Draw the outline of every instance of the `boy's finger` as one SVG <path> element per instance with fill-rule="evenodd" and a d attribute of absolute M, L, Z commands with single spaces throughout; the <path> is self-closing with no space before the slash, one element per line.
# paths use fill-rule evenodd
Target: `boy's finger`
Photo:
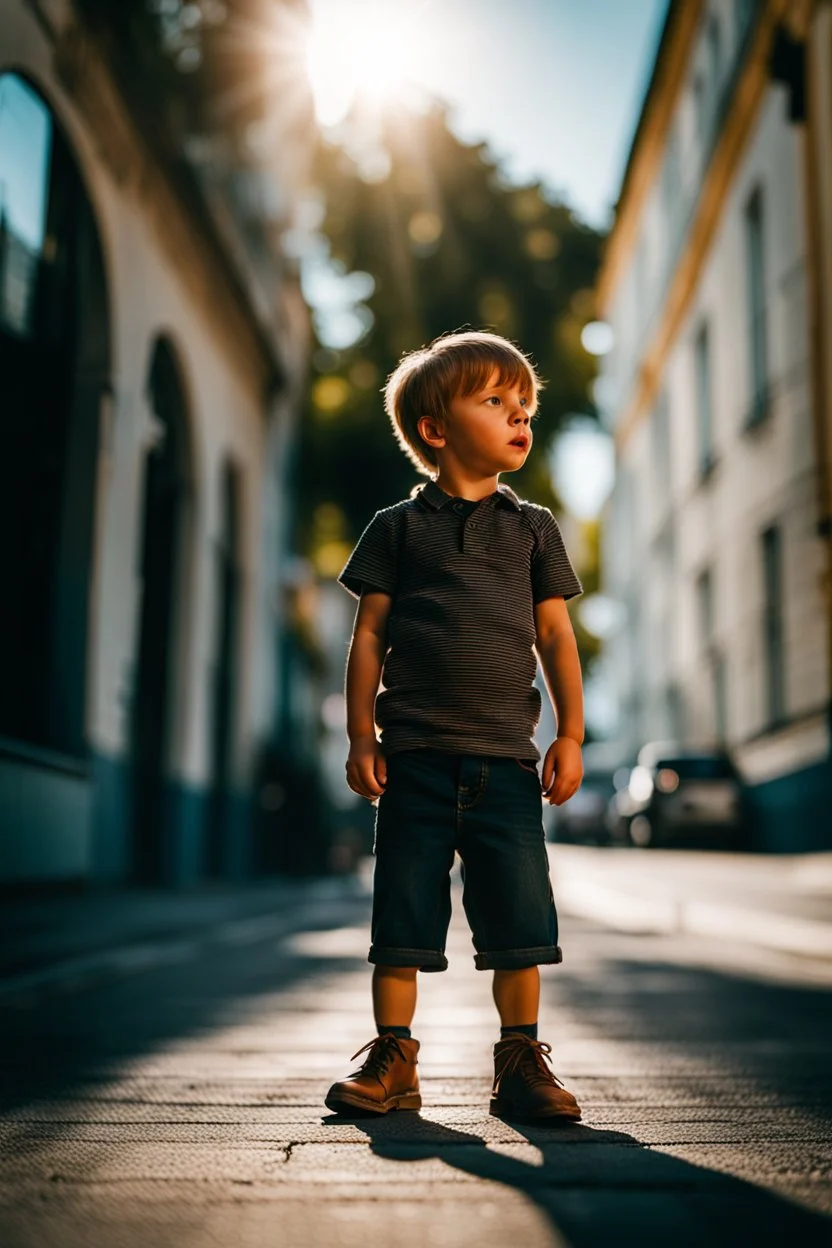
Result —
<path fill-rule="evenodd" d="M 383 754 L 376 757 L 375 770 L 375 777 L 379 785 L 385 786 L 387 781 L 387 763 Z"/>
<path fill-rule="evenodd" d="M 365 796 L 372 797 L 376 797 L 380 795 L 383 790 L 376 780 L 375 771 L 372 762 L 371 762 L 360 769 L 360 779 L 365 791 Z"/>

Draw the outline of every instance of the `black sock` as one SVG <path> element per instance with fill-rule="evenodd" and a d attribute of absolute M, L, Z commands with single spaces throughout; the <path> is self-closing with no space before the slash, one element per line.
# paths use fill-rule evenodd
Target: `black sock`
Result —
<path fill-rule="evenodd" d="M 377 1031 L 379 1035 L 382 1035 L 391 1033 L 399 1039 L 411 1039 L 411 1031 L 409 1027 L 401 1026 L 385 1026 L 377 1023 Z"/>
<path fill-rule="evenodd" d="M 536 1040 L 538 1037 L 538 1023 L 531 1024 L 510 1026 L 501 1026 L 501 1039 L 505 1039 L 510 1033 L 519 1033 Z"/>

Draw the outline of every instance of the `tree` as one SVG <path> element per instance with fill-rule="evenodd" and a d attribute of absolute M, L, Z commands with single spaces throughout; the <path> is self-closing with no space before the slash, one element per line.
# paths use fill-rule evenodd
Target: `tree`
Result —
<path fill-rule="evenodd" d="M 580 330 L 594 315 L 593 289 L 602 238 L 579 221 L 565 204 L 549 200 L 540 185 L 510 186 L 483 145 L 466 145 L 453 135 L 439 106 L 421 114 L 399 114 L 386 120 L 360 145 L 361 117 L 354 118 L 346 148 L 320 142 L 316 177 L 326 200 L 324 228 L 333 262 L 341 273 L 368 273 L 367 298 L 357 307 L 367 326 L 364 336 L 346 350 L 318 350 L 301 445 L 300 533 L 302 544 L 324 574 L 337 573 L 348 550 L 375 510 L 405 496 L 420 477 L 392 438 L 379 391 L 402 354 L 447 331 L 463 327 L 491 328 L 515 340 L 533 358 L 545 382 L 533 456 L 510 480 L 520 494 L 560 510 L 550 479 L 546 451 L 567 413 L 597 414 L 588 394 L 595 372 L 594 360 L 580 347 Z"/>

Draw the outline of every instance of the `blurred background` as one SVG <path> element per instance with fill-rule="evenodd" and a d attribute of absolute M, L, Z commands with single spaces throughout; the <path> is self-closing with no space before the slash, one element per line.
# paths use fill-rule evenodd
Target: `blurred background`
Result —
<path fill-rule="evenodd" d="M 534 455 L 509 484 L 556 512 L 586 593 L 570 606 L 586 680 L 586 783 L 567 806 L 546 812 L 552 838 L 647 846 L 703 836 L 750 851 L 831 850 L 830 676 L 832 645 L 832 6 L 822 0 L 524 0 L 405 0 L 395 5 L 339 0 L 0 0 L 0 890 L 135 884 L 174 889 L 267 876 L 348 873 L 370 847 L 374 809 L 346 788 L 343 675 L 355 603 L 334 580 L 373 511 L 403 498 L 418 481 L 384 417 L 379 390 L 401 354 L 454 327 L 492 328 L 519 341 L 547 379 Z M 537 738 L 544 752 L 556 728 L 547 712 Z"/>

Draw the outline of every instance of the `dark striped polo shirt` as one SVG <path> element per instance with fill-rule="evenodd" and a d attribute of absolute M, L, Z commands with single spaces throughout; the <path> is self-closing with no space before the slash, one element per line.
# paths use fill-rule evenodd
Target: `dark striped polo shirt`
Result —
<path fill-rule="evenodd" d="M 571 599 L 584 591 L 567 554 L 556 519 L 548 508 L 521 499 L 505 484 L 478 503 L 451 497 L 433 479 L 405 499 L 374 514 L 337 579 L 356 598 L 367 588 L 392 595 L 381 687 L 375 702 L 375 718 L 385 755 L 421 746 L 461 753 L 540 758 L 532 737 L 540 718 L 541 695 L 534 683 L 536 672 L 534 605 L 550 596 Z"/>

